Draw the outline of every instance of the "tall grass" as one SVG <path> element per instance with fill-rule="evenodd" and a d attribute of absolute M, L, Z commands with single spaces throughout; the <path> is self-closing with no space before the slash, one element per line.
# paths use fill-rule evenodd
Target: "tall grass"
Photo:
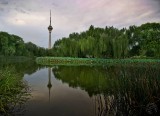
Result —
<path fill-rule="evenodd" d="M 129 65 L 106 66 L 103 67 L 99 66 L 100 67 L 93 66 L 89 67 L 85 66 L 57 66 L 52 68 L 54 74 L 56 78 L 61 80 L 64 83 L 68 83 L 68 85 L 75 88 L 79 87 L 84 90 L 87 91 L 90 96 L 94 96 L 103 95 L 104 99 L 102 102 L 105 102 L 105 108 L 106 115 L 121 115 L 134 116 L 138 115 L 159 114 L 160 112 L 159 107 L 160 109 L 160 68 L 157 63 L 157 65 L 147 64 L 144 66 L 143 62 L 142 64 L 138 64 L 138 66 L 133 64 Z"/>
<path fill-rule="evenodd" d="M 16 112 L 16 110 L 18 111 L 21 105 L 28 99 L 27 88 L 25 83 L 23 82 L 22 81 L 22 76 L 21 78 L 20 74 L 16 73 L 15 69 L 13 68 L 15 67 L 6 67 L 2 69 L 0 69 L 0 115 L 9 115 Z"/>

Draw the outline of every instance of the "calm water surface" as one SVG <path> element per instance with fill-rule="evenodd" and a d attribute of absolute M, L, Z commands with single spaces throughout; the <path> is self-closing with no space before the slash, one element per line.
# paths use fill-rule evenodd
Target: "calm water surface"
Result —
<path fill-rule="evenodd" d="M 37 71 L 31 75 L 25 75 L 24 78 L 28 83 L 32 90 L 31 95 L 32 93 L 32 97 L 27 104 L 27 111 L 25 115 L 27 116 L 34 115 L 39 115 L 46 116 L 44 115 L 51 116 L 55 115 L 58 116 L 72 116 L 70 115 L 77 116 L 93 116 L 94 114 L 94 110 L 93 108 L 94 104 L 93 97 L 90 97 L 86 91 L 79 88 L 80 87 L 73 88 L 75 87 L 70 87 L 68 83 L 64 83 L 60 80 L 55 77 L 54 72 L 52 72 L 52 68 L 44 68 Z"/>
<path fill-rule="evenodd" d="M 149 115 L 159 115 L 160 105 L 160 67 L 156 65 L 130 65 L 122 66 L 124 65 L 114 66 L 54 66 L 50 67 L 37 65 L 38 64 L 30 62 L 28 63 L 23 63 L 7 64 L 14 66 L 18 73 L 19 73 L 23 76 L 23 80 L 26 82 L 29 87 L 31 96 L 29 100 L 25 104 L 23 115 L 26 116 L 88 116 L 120 116 L 118 115 L 126 116 Z"/>

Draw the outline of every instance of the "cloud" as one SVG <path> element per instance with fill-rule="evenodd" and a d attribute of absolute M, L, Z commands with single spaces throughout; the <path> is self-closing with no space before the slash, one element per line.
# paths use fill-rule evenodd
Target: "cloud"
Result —
<path fill-rule="evenodd" d="M 8 5 L 8 1 L 2 0 L 0 2 L 0 4 L 4 5 Z"/>
<path fill-rule="evenodd" d="M 118 28 L 126 27 L 132 25 L 139 25 L 143 23 L 150 22 L 160 22 L 160 0 L 120 0 L 122 1 L 116 0 L 59 0 L 46 0 L 48 1 L 42 0 L 29 0 L 25 1 L 19 0 L 0 0 L 0 31 L 5 31 L 19 35 L 24 38 L 25 41 L 31 41 L 40 46 L 47 47 L 48 45 L 48 32 L 47 28 L 49 25 L 49 10 L 52 9 L 52 27 L 53 25 L 52 40 L 53 42 L 59 39 L 68 35 L 73 32 L 79 32 L 84 31 L 89 28 L 90 25 L 94 25 L 100 27 L 110 26 L 114 26 Z"/>
<path fill-rule="evenodd" d="M 0 8 L 0 11 L 4 11 L 4 9 L 2 8 Z"/>

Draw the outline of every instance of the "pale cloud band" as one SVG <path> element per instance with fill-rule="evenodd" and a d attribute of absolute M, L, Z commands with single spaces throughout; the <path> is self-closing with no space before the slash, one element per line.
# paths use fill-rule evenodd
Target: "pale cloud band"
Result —
<path fill-rule="evenodd" d="M 160 0 L 53 0 L 13 0 L 0 0 L 0 31 L 6 31 L 10 33 L 16 34 L 24 38 L 25 42 L 30 41 L 40 46 L 47 47 L 48 43 L 48 32 L 47 28 L 49 24 L 49 10 L 52 10 L 53 33 L 51 34 L 53 35 L 52 40 L 54 41 L 68 35 L 73 32 L 80 32 L 86 30 L 90 25 L 94 25 L 98 27 L 113 26 L 118 28 L 127 27 L 131 25 L 139 25 L 143 23 L 150 22 L 160 22 Z"/>

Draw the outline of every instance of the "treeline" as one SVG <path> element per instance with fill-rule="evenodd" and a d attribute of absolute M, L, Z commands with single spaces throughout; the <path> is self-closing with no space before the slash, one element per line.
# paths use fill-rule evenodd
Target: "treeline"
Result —
<path fill-rule="evenodd" d="M 160 23 L 147 23 L 140 26 L 131 26 L 127 29 L 128 28 L 118 29 L 113 27 L 97 28 L 91 25 L 89 29 L 87 31 L 80 33 L 74 33 L 70 34 L 68 38 L 63 38 L 59 40 L 56 41 L 52 49 L 54 56 L 69 57 L 80 57 L 101 58 L 118 58 L 139 57 L 149 57 L 160 58 Z"/>
<path fill-rule="evenodd" d="M 25 43 L 22 38 L 16 35 L 12 35 L 7 33 L 8 32 L 0 32 L 0 55 L 7 56 L 49 56 L 70 57 L 92 58 L 118 58 L 145 57 L 160 58 L 160 23 L 145 23 L 147 24 L 143 24 L 140 26 L 131 26 L 128 28 L 119 29 L 112 27 L 98 28 L 91 25 L 87 31 L 79 33 L 73 33 L 68 36 L 70 37 L 65 37 L 56 41 L 53 46 L 50 50 L 36 45 L 31 42 Z"/>
<path fill-rule="evenodd" d="M 7 33 L 8 32 L 0 32 L 0 55 L 3 56 L 27 56 L 31 57 L 36 56 L 44 56 L 51 55 L 51 52 L 47 49 L 40 47 L 39 47 L 31 42 L 29 42 L 25 43 L 22 38 L 16 35 L 12 35 Z"/>

